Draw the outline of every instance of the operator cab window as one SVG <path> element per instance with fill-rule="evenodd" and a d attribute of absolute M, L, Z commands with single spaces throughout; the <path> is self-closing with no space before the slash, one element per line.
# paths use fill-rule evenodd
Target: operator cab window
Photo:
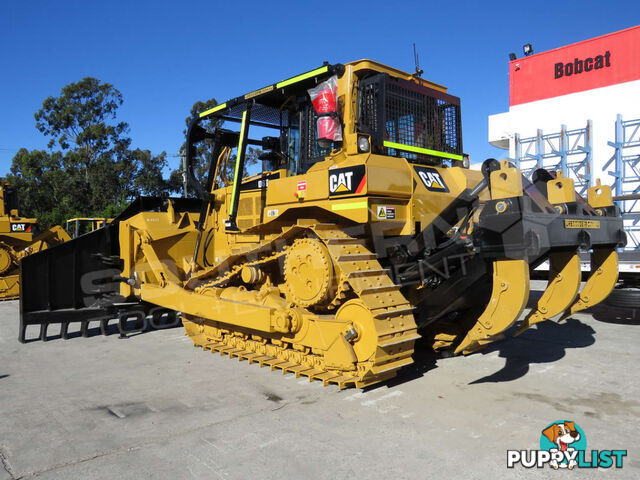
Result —
<path fill-rule="evenodd" d="M 318 144 L 316 122 L 318 118 L 307 95 L 296 98 L 295 106 L 288 109 L 286 117 L 288 122 L 280 125 L 280 149 L 276 152 L 271 151 L 263 155 L 267 162 L 263 164 L 263 170 L 274 170 L 280 168 L 286 168 L 290 175 L 298 175 L 306 173 L 311 166 L 317 162 L 325 159 L 331 153 L 331 148 L 323 148 Z"/>
<path fill-rule="evenodd" d="M 305 174 L 312 165 L 325 159 L 333 148 L 339 148 L 340 143 L 334 143 L 325 149 L 318 144 L 316 123 L 318 118 L 307 92 L 308 85 L 304 85 L 300 90 L 286 96 L 271 94 L 257 100 L 251 107 L 248 145 L 261 150 L 258 156 L 262 171 L 271 171 L 284 168 L 288 170 L 289 175 Z M 240 103 L 225 110 L 220 117 L 224 122 L 239 122 L 246 107 L 246 103 Z M 261 134 L 268 134 L 260 139 L 250 139 Z"/>
<path fill-rule="evenodd" d="M 381 73 L 361 79 L 359 87 L 358 102 L 358 130 L 371 136 L 372 150 L 376 153 L 398 157 L 403 157 L 413 163 L 429 165 L 441 165 L 449 159 L 460 157 L 462 153 L 462 146 L 460 112 L 460 102 L 458 98 L 414 82 L 389 76 Z"/>

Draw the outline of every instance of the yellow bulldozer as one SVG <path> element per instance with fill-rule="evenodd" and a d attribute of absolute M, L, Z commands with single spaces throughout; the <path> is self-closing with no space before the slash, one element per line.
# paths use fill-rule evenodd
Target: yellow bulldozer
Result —
<path fill-rule="evenodd" d="M 103 228 L 23 260 L 20 341 L 26 341 L 26 328 L 39 325 L 39 338 L 46 341 L 49 325 L 60 323 L 65 337 L 69 323 L 80 322 L 84 332 L 91 321 L 154 321 L 176 311 L 195 346 L 328 384 L 362 387 L 389 379 L 411 362 L 416 342 L 447 354 L 469 354 L 498 339 L 520 318 L 529 297 L 530 270 L 548 259 L 551 265 L 548 288 L 514 333 L 536 323 L 583 310 L 605 299 L 617 280 L 617 248 L 626 242 L 618 208 L 612 202 L 610 187 L 598 184 L 589 189 L 586 200 L 577 194 L 567 173 L 539 170 L 528 180 L 509 161 L 486 160 L 480 170 L 471 170 L 462 148 L 460 101 L 443 86 L 367 59 L 345 64 L 329 64 L 229 100 L 199 114 L 188 127 L 186 160 L 189 182 L 199 198 L 138 198 L 119 216 Z M 207 179 L 197 179 L 193 172 L 195 149 L 200 142 L 209 142 L 211 153 Z M 260 148 L 261 169 L 253 175 L 244 175 L 248 145 Z M 591 273 L 582 291 L 579 251 L 591 251 Z M 208 131 L 200 123 L 213 117 L 220 126 Z"/>
<path fill-rule="evenodd" d="M 43 232 L 39 232 L 37 220 L 32 218 L 25 218 L 20 216 L 18 206 L 17 192 L 11 188 L 9 182 L 0 181 L 0 300 L 8 300 L 18 298 L 20 293 L 19 280 L 19 268 L 20 260 L 26 256 L 43 250 L 53 245 L 70 240 L 68 235 L 60 226 L 55 226 Z"/>

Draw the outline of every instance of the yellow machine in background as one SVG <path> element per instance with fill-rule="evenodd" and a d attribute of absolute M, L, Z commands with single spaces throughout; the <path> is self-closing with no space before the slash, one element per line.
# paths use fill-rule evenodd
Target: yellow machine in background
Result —
<path fill-rule="evenodd" d="M 616 247 L 625 241 L 618 209 L 612 204 L 610 187 L 595 185 L 586 200 L 576 195 L 571 178 L 539 169 L 530 180 L 507 161 L 486 160 L 481 171 L 471 171 L 462 149 L 460 102 L 442 86 L 366 59 L 343 65 L 328 65 L 242 95 L 201 113 L 188 128 L 186 162 L 191 186 L 198 191 L 199 199 L 140 198 L 106 227 L 24 260 L 20 341 L 30 325 L 40 325 L 40 338 L 46 341 L 48 325 L 61 322 L 64 332 L 69 323 L 115 318 L 154 317 L 177 310 L 195 346 L 340 386 L 366 386 L 392 377 L 411 361 L 417 338 L 434 350 L 469 354 L 498 339 L 520 317 L 529 296 L 529 270 L 548 259 L 551 264 L 549 286 L 520 329 L 562 314 L 566 316 L 599 303 L 613 289 L 617 276 Z M 213 152 L 207 180 L 199 183 L 193 175 L 194 145 L 209 141 Z M 245 157 L 249 144 L 262 149 L 262 172 L 243 178 Z M 592 250 L 592 273 L 581 293 L 578 250 Z M 198 124 L 205 118 L 215 118 L 225 127 L 207 131 Z M 275 135 L 256 139 L 251 135 L 271 128 Z M 225 176 L 234 153 L 233 179 Z"/>
<path fill-rule="evenodd" d="M 90 232 L 103 227 L 104 225 L 112 220 L 111 218 L 99 217 L 75 217 L 77 218 L 72 218 L 66 221 L 66 232 L 71 235 L 72 238 L 76 238 L 81 234 Z"/>
<path fill-rule="evenodd" d="M 11 188 L 8 182 L 2 181 L 0 185 L 0 300 L 16 299 L 19 295 L 19 262 L 24 257 L 47 248 L 52 245 L 66 241 L 71 239 L 62 228 L 57 226 L 43 232 L 39 232 L 36 219 L 20 217 L 16 192 Z"/>

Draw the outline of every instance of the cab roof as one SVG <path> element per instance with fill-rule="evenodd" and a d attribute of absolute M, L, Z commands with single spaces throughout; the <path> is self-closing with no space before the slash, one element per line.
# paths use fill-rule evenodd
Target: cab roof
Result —
<path fill-rule="evenodd" d="M 362 59 L 344 64 L 330 64 L 326 62 L 320 67 L 231 99 L 214 107 L 199 113 L 199 119 L 215 116 L 224 120 L 236 121 L 240 119 L 248 101 L 253 100 L 251 115 L 251 123 L 256 124 L 263 123 L 267 126 L 286 124 L 288 119 L 280 117 L 289 114 L 282 107 L 290 97 L 313 87 L 334 75 L 341 77 L 347 70 L 351 74 L 357 74 L 363 71 L 370 71 L 384 73 L 407 80 L 413 81 L 420 85 L 446 93 L 447 89 L 443 86 L 381 63 L 366 59 Z"/>

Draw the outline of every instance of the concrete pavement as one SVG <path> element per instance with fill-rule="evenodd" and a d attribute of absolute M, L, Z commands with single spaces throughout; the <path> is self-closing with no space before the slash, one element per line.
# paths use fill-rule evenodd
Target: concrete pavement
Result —
<path fill-rule="evenodd" d="M 640 456 L 637 438 L 640 415 L 640 389 L 636 367 L 640 353 L 640 325 L 628 312 L 599 307 L 589 314 L 577 314 L 563 324 L 545 322 L 516 338 L 499 342 L 481 354 L 437 360 L 422 354 L 417 364 L 392 382 L 367 391 L 329 387 L 195 349 L 180 328 L 150 332 L 122 340 L 115 335 L 22 344 L 17 343 L 18 302 L 0 303 L 0 480 L 37 477 L 46 479 L 129 478 L 299 479 L 458 478 L 548 478 L 548 469 L 506 469 L 507 449 L 537 449 L 541 430 L 556 419 L 575 420 L 587 434 L 589 449 L 629 449 L 623 470 L 584 469 L 574 473 L 582 478 L 640 478 Z"/>

